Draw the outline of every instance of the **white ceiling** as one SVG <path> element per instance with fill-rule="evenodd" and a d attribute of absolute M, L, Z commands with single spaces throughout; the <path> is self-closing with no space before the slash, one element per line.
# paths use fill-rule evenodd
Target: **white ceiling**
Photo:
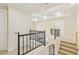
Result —
<path fill-rule="evenodd" d="M 54 13 L 61 12 L 67 12 L 64 10 L 67 10 L 68 8 L 68 10 L 72 8 L 72 7 L 70 6 L 74 4 L 66 3 L 12 3 L 14 4 L 11 3 L 10 5 L 14 6 L 23 10 L 27 12 L 32 14 L 32 15 L 40 17 L 38 16 L 42 15 L 46 15 L 47 14 L 48 15 L 49 13 L 49 16 Z M 41 9 L 45 9 L 43 11 L 39 10 Z"/>
<path fill-rule="evenodd" d="M 41 20 L 45 18 L 46 19 L 45 15 L 46 16 L 49 18 L 56 16 L 58 15 L 55 15 L 59 12 L 63 13 L 61 14 L 63 15 L 72 14 L 74 11 L 76 9 L 71 6 L 72 5 L 74 4 L 64 3 L 16 3 L 4 4 L 6 3 L 2 4 L 0 2 L 0 6 L 4 6 L 11 5 L 15 7 L 19 8 L 33 15 L 36 19 Z M 41 9 L 45 9 L 43 11 L 39 10 Z"/>
<path fill-rule="evenodd" d="M 60 3 L 13 3 L 15 4 L 10 4 L 16 7 L 20 8 L 32 14 L 38 13 L 42 11 L 39 10 L 42 8 L 44 9 L 44 11 L 57 6 L 59 5 L 63 5 Z"/>
<path fill-rule="evenodd" d="M 59 5 L 55 7 L 49 9 L 43 12 L 39 13 L 33 15 L 33 17 L 35 20 L 33 21 L 39 21 L 49 19 L 60 17 L 68 16 L 72 16 L 75 15 L 76 11 L 77 11 L 76 6 L 76 4 L 61 4 L 63 5 Z"/>

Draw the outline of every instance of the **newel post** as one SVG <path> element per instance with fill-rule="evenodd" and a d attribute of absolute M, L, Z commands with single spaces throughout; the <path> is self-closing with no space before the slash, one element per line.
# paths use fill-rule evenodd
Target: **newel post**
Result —
<path fill-rule="evenodd" d="M 20 35 L 18 31 L 18 55 L 20 55 Z"/>

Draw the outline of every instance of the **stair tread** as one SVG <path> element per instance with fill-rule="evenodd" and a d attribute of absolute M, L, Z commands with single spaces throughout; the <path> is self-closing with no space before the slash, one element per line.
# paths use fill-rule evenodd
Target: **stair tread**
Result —
<path fill-rule="evenodd" d="M 68 55 L 70 54 L 61 50 L 60 51 L 59 49 L 58 54 L 63 55 Z"/>
<path fill-rule="evenodd" d="M 59 50 L 58 55 L 67 55 L 67 54 L 60 51 Z"/>
<path fill-rule="evenodd" d="M 77 54 L 76 49 L 76 44 L 74 43 L 63 41 L 61 41 L 59 49 L 58 54 L 69 55 L 76 55 Z"/>
<path fill-rule="evenodd" d="M 77 44 L 74 43 L 63 41 L 60 42 L 63 43 L 73 45 L 75 46 Z"/>
<path fill-rule="evenodd" d="M 61 43 L 60 46 L 68 48 L 74 50 L 76 50 L 76 47 L 75 46 L 71 46 L 64 44 Z"/>
<path fill-rule="evenodd" d="M 76 50 L 66 47 L 62 46 L 59 47 L 70 51 L 76 52 Z"/>
<path fill-rule="evenodd" d="M 63 50 L 59 50 L 58 53 L 58 54 L 63 55 L 75 55 L 75 54 L 67 52 Z"/>
<path fill-rule="evenodd" d="M 59 46 L 59 50 L 61 50 L 69 53 L 76 54 L 76 50 L 75 52 L 64 48 L 60 47 Z"/>

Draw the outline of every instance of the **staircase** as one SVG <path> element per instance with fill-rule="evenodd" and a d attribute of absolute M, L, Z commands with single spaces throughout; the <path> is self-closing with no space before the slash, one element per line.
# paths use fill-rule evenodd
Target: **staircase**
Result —
<path fill-rule="evenodd" d="M 76 44 L 70 42 L 62 41 L 61 41 L 58 53 L 58 55 L 76 55 L 77 54 L 76 49 Z"/>

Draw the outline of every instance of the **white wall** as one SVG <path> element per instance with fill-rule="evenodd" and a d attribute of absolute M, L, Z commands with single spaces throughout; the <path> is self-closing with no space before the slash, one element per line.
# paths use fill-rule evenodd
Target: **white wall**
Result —
<path fill-rule="evenodd" d="M 54 20 L 50 19 L 48 20 L 35 22 L 35 24 L 36 28 L 34 29 L 39 30 L 45 30 L 46 34 L 46 41 L 48 41 L 51 35 L 51 34 L 50 30 L 54 28 L 55 24 L 54 26 Z"/>
<path fill-rule="evenodd" d="M 75 43 L 75 38 L 76 26 L 76 20 L 75 16 L 71 15 L 72 16 L 65 17 L 64 20 L 64 34 L 65 40 L 71 41 Z"/>
<path fill-rule="evenodd" d="M 63 38 L 63 40 L 73 42 L 75 43 L 75 32 L 76 32 L 76 17 L 75 14 L 74 15 L 72 14 L 68 16 L 64 16 L 64 17 L 58 18 L 56 19 L 57 20 L 57 23 L 59 21 L 58 27 L 60 27 L 60 28 L 63 31 L 60 33 L 62 38 Z M 56 21 L 55 24 L 57 24 Z M 63 23 L 62 22 L 63 22 Z M 61 24 L 62 23 L 62 24 Z"/>
<path fill-rule="evenodd" d="M 8 23 L 9 21 L 8 26 L 8 33 L 9 31 L 8 36 L 9 34 L 8 39 L 9 39 L 8 42 L 8 47 L 9 49 L 13 49 L 14 48 L 16 44 L 13 43 L 15 42 L 17 38 L 17 34 L 14 33 L 16 32 L 20 32 L 21 35 L 21 33 L 25 33 L 29 32 L 29 30 L 32 26 L 31 21 L 31 17 L 32 19 L 31 15 L 22 10 L 18 9 L 14 7 L 9 6 L 8 9 L 8 15 L 9 13 L 8 18 Z M 75 39 L 76 25 L 76 19 L 75 21 L 76 18 L 72 15 L 70 16 L 61 18 L 62 19 L 64 20 L 64 37 L 68 38 L 69 39 L 73 39 L 74 40 Z M 50 20 L 48 21 L 42 21 L 34 23 L 34 24 L 36 27 L 36 29 L 40 30 L 42 28 L 44 30 L 46 30 L 47 37 L 49 37 L 50 33 L 50 29 L 53 28 L 55 28 L 54 21 Z M 60 19 L 60 18 L 56 18 L 59 19 Z M 77 28 L 79 28 L 78 26 Z"/>
<path fill-rule="evenodd" d="M 5 9 L 0 9 L 0 50 L 7 50 L 7 10 Z"/>
<path fill-rule="evenodd" d="M 8 29 L 9 33 L 8 39 L 9 37 L 8 44 L 8 49 L 11 50 L 17 47 L 17 33 L 14 32 L 20 32 L 20 34 L 23 34 L 24 32 L 24 34 L 29 32 L 29 30 L 31 26 L 31 15 L 24 11 L 20 9 L 10 6 L 8 7 L 8 11 L 9 17 L 8 15 L 9 21 L 9 31 Z"/>
<path fill-rule="evenodd" d="M 60 36 L 63 37 L 64 35 L 64 19 L 60 18 L 62 19 L 59 19 L 55 20 L 55 27 L 56 29 L 60 29 Z"/>
<path fill-rule="evenodd" d="M 71 15 L 67 16 L 56 18 L 54 19 L 53 17 L 52 20 L 48 20 L 44 21 L 36 22 L 36 27 L 39 28 L 39 26 L 44 29 L 45 29 L 47 33 L 46 32 L 48 38 L 50 34 L 50 29 L 53 28 L 58 28 L 58 27 L 62 30 L 61 35 L 62 38 L 63 36 L 64 40 L 75 42 L 75 38 L 76 26 L 76 14 L 69 14 Z M 62 21 L 62 25 L 61 23 Z M 57 26 L 55 26 L 56 24 Z M 58 24 L 59 25 L 57 25 L 57 24 Z"/>

